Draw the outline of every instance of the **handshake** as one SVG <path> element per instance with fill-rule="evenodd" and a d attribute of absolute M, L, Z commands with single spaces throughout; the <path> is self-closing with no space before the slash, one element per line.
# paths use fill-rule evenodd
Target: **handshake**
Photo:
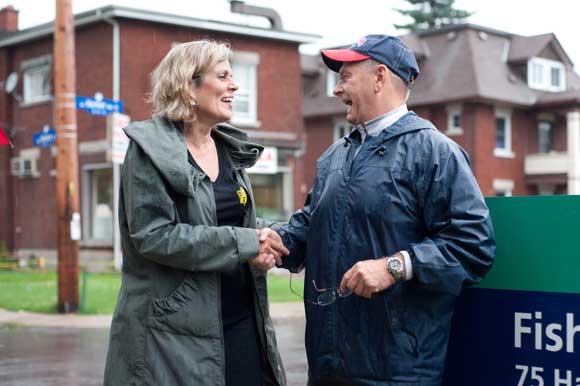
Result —
<path fill-rule="evenodd" d="M 267 271 L 277 265 L 282 265 L 282 256 L 286 256 L 289 254 L 289 250 L 285 247 L 279 234 L 270 228 L 256 229 L 259 241 L 259 252 L 257 256 L 249 261 L 249 263 L 262 270 Z"/>

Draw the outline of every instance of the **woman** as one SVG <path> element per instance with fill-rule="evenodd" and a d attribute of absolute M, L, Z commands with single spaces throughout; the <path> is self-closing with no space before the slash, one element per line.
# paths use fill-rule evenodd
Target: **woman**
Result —
<path fill-rule="evenodd" d="M 196 41 L 175 46 L 153 72 L 151 97 L 156 115 L 150 120 L 132 123 L 124 130 L 131 141 L 123 166 L 119 213 L 123 253 L 123 279 L 111 328 L 109 348 L 105 373 L 105 385 L 149 385 L 153 386 L 218 385 L 285 385 L 285 379 L 268 310 L 265 274 L 287 252 L 275 231 L 252 229 L 269 225 L 255 217 L 255 206 L 249 181 L 244 169 L 253 165 L 263 150 L 261 146 L 248 142 L 246 133 L 223 123 L 232 117 L 233 94 L 239 88 L 233 80 L 229 59 L 231 52 L 227 45 L 208 41 Z"/>

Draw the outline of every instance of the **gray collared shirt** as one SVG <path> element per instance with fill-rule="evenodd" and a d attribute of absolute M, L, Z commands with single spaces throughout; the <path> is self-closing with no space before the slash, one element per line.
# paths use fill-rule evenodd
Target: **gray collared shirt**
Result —
<path fill-rule="evenodd" d="M 367 135 L 374 136 L 378 135 L 382 130 L 392 125 L 393 124 L 408 112 L 407 106 L 408 105 L 404 104 L 399 107 L 381 115 L 371 120 L 358 125 L 353 128 L 353 130 L 359 130 L 363 143 Z"/>

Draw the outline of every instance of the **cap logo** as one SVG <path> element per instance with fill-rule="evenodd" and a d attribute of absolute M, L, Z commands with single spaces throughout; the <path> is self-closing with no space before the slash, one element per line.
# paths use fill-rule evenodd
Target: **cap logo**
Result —
<path fill-rule="evenodd" d="M 363 45 L 367 40 L 366 37 L 362 37 L 357 43 L 357 47 L 359 47 Z"/>

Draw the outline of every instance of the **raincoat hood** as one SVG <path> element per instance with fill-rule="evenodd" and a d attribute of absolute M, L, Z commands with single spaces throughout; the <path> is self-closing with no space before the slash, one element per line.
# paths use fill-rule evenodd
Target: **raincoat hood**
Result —
<path fill-rule="evenodd" d="M 194 169 L 183 168 L 187 163 L 187 150 L 183 132 L 175 123 L 162 116 L 156 116 L 149 120 L 132 123 L 124 129 L 127 136 L 138 144 L 173 189 L 183 195 L 193 197 L 200 181 L 205 177 L 204 173 Z M 253 166 L 260 156 L 264 148 L 257 144 L 248 141 L 248 134 L 230 125 L 223 123 L 213 128 L 213 134 L 220 138 L 229 149 L 229 153 L 234 169 L 247 168 Z"/>

